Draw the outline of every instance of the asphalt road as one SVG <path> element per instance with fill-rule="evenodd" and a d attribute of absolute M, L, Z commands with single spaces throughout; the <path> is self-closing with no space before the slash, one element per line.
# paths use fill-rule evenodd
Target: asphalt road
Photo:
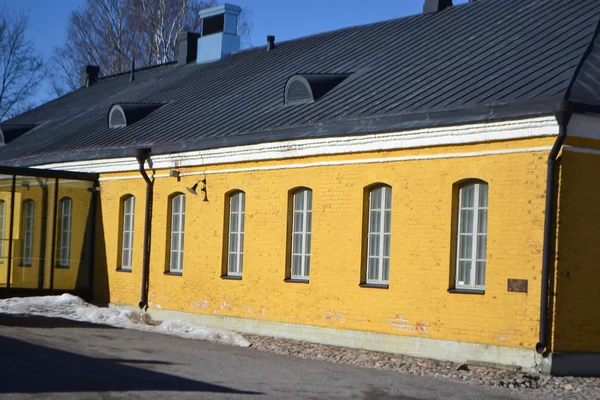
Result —
<path fill-rule="evenodd" d="M 223 398 L 246 399 L 328 399 L 332 398 L 376 400 L 451 399 L 509 399 L 508 394 L 499 389 L 479 387 L 429 378 L 401 374 L 260 352 L 251 348 L 239 348 L 142 332 L 40 317 L 19 317 L 0 314 L 0 398 L 15 399 L 42 398 L 110 399 L 115 398 L 181 399 Z"/>

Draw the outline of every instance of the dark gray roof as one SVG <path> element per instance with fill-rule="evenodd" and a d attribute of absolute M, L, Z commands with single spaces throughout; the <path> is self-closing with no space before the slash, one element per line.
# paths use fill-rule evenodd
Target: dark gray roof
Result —
<path fill-rule="evenodd" d="M 595 42 L 600 18 L 600 0 L 480 0 L 435 13 L 424 14 L 320 34 L 280 43 L 271 52 L 262 47 L 243 51 L 209 64 L 168 65 L 137 71 L 133 83 L 127 74 L 103 79 L 93 86 L 75 91 L 4 123 L 38 126 L 0 149 L 0 164 L 23 165 L 132 155 L 133 147 L 150 146 L 158 153 L 300 138 L 399 130 L 420 126 L 462 123 L 519 116 L 548 115 L 553 103 L 564 99 L 600 106 L 600 44 Z M 315 102 L 308 104 L 284 105 L 284 92 L 287 79 L 297 74 L 349 74 L 348 78 Z M 107 113 L 113 103 L 164 104 L 144 118 L 125 128 L 108 130 Z"/>

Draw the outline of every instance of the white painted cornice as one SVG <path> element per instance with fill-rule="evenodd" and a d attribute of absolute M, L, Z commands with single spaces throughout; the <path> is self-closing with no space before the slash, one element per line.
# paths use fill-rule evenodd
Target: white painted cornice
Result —
<path fill-rule="evenodd" d="M 465 125 L 412 130 L 399 132 L 327 138 L 297 140 L 204 150 L 157 155 L 151 156 L 151 169 L 163 169 L 258 161 L 290 159 L 304 157 L 417 148 L 436 146 L 467 144 L 528 138 L 554 136 L 558 135 L 558 126 L 555 117 L 544 117 Z M 139 167 L 135 157 L 57 163 L 37 166 L 41 168 L 100 173 L 134 171 Z"/>

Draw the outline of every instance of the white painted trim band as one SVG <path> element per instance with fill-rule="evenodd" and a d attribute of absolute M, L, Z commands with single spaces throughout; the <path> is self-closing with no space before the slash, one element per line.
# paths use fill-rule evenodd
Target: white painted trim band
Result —
<path fill-rule="evenodd" d="M 401 162 L 409 161 L 428 160 L 459 158 L 476 157 L 533 152 L 544 152 L 552 150 L 550 146 L 539 147 L 501 150 L 493 150 L 477 152 L 440 154 L 398 157 L 376 158 L 372 158 L 353 160 L 331 161 L 292 164 L 272 166 L 240 168 L 206 171 L 201 171 L 185 173 L 181 173 L 180 177 L 190 176 L 223 174 L 262 171 L 269 171 L 289 169 L 294 169 L 348 165 L 354 165 L 378 163 Z M 132 176 L 112 177 L 101 177 L 99 181 L 129 180 L 132 179 L 141 179 L 141 175 L 130 175 Z M 168 178 L 169 174 L 161 174 L 153 176 L 155 178 Z"/>
<path fill-rule="evenodd" d="M 314 156 L 357 153 L 449 145 L 453 145 L 541 137 L 554 136 L 558 135 L 558 124 L 553 116 L 516 120 L 414 130 L 399 132 L 315 139 L 310 139 L 265 143 L 244 146 L 158 155 L 152 156 L 151 168 L 162 169 L 257 161 L 276 160 Z M 134 157 L 49 164 L 37 166 L 42 168 L 101 173 L 114 172 L 135 171 L 139 167 Z"/>

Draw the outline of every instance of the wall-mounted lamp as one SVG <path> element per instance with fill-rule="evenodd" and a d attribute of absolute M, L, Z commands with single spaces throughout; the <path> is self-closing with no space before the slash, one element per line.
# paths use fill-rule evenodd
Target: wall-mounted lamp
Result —
<path fill-rule="evenodd" d="M 180 171 L 176 169 L 171 169 L 169 173 L 170 178 L 171 177 L 174 177 L 179 178 L 180 176 Z"/>
<path fill-rule="evenodd" d="M 203 187 L 199 190 L 204 193 L 204 202 L 208 202 L 206 183 L 206 178 L 204 178 L 204 179 L 197 182 L 191 187 L 187 187 L 186 189 L 192 194 L 196 196 L 198 196 L 197 188 L 198 188 L 199 183 L 203 183 Z"/>
<path fill-rule="evenodd" d="M 21 185 L 27 189 L 28 190 L 30 190 L 30 183 L 27 181 L 22 181 Z"/>

